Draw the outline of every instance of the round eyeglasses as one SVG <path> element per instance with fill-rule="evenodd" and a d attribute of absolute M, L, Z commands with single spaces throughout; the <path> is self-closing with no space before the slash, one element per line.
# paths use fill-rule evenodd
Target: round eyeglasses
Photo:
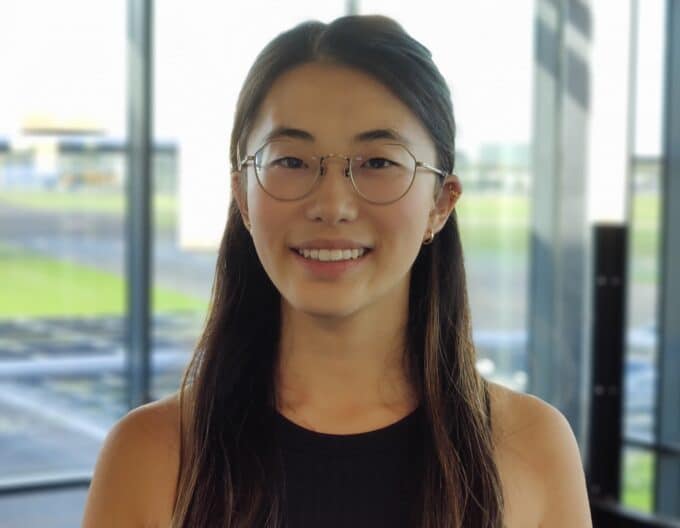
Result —
<path fill-rule="evenodd" d="M 284 201 L 299 200 L 311 193 L 320 179 L 325 173 L 328 160 L 335 158 L 343 159 L 345 166 L 345 176 L 349 177 L 356 192 L 366 200 L 375 204 L 390 204 L 400 199 L 411 189 L 418 167 L 422 167 L 436 173 L 443 179 L 449 174 L 444 171 L 420 161 L 403 145 L 395 143 L 376 143 L 364 147 L 359 154 L 348 157 L 337 154 L 330 154 L 323 156 L 316 156 L 307 143 L 292 141 L 271 141 L 260 148 L 252 155 L 246 156 L 239 164 L 238 170 L 252 162 L 257 180 L 262 189 L 273 198 Z"/>

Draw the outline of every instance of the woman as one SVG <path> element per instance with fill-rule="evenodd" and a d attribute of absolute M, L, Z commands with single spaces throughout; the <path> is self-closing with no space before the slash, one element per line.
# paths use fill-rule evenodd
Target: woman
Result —
<path fill-rule="evenodd" d="M 578 447 L 566 419 L 548 403 L 483 380 L 476 371 L 462 253 L 454 208 L 463 188 L 453 172 L 455 127 L 448 88 L 426 49 L 389 18 L 351 16 L 327 24 L 308 22 L 278 36 L 258 55 L 241 91 L 231 138 L 232 200 L 219 256 L 209 319 L 178 394 L 133 410 L 112 429 L 100 454 L 86 507 L 84 526 L 267 527 L 401 526 L 436 527 L 564 527 L 591 526 Z"/>

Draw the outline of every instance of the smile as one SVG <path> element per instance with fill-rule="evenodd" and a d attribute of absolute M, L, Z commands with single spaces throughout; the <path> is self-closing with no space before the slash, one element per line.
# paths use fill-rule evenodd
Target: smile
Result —
<path fill-rule="evenodd" d="M 361 248 L 357 249 L 296 249 L 299 255 L 300 255 L 307 259 L 325 262 L 331 262 L 345 260 L 355 260 L 363 256 L 368 250 L 365 248 Z"/>
<path fill-rule="evenodd" d="M 302 267 L 305 272 L 314 277 L 322 279 L 338 279 L 342 277 L 346 274 L 352 274 L 358 272 L 371 258 L 373 251 L 372 249 L 363 248 L 338 250 L 318 249 L 297 249 L 291 248 L 290 250 L 294 258 Z M 333 260 L 332 257 L 337 257 L 338 253 L 342 254 L 338 260 Z M 304 256 L 306 251 L 309 256 Z M 349 252 L 349 257 L 345 257 Z"/>

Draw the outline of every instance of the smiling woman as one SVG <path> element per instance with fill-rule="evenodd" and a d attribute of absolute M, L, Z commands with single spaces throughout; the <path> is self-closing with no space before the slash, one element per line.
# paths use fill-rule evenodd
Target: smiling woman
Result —
<path fill-rule="evenodd" d="M 85 526 L 113 526 L 111 519 L 130 525 L 188 527 L 372 526 L 509 528 L 588 526 L 588 506 L 576 442 L 563 415 L 545 403 L 486 381 L 476 370 L 462 252 L 455 208 L 463 188 L 454 173 L 455 129 L 450 93 L 428 50 L 389 18 L 349 16 L 330 23 L 306 22 L 278 36 L 259 54 L 241 89 L 231 137 L 232 201 L 219 255 L 210 315 L 178 394 L 130 413 L 110 434 L 94 475 Z"/>

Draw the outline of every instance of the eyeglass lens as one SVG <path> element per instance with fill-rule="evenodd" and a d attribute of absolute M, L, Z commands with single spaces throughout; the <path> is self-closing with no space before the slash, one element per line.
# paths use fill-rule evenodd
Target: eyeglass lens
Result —
<path fill-rule="evenodd" d="M 255 153 L 255 169 L 257 178 L 265 190 L 273 196 L 282 199 L 297 199 L 310 192 L 320 174 L 320 159 L 307 143 L 292 141 L 276 141 L 267 144 Z M 367 199 L 374 202 L 389 202 L 400 198 L 409 188 L 415 173 L 416 162 L 412 155 L 402 146 L 395 144 L 376 143 L 365 146 L 351 157 L 351 173 L 359 193 Z"/>

